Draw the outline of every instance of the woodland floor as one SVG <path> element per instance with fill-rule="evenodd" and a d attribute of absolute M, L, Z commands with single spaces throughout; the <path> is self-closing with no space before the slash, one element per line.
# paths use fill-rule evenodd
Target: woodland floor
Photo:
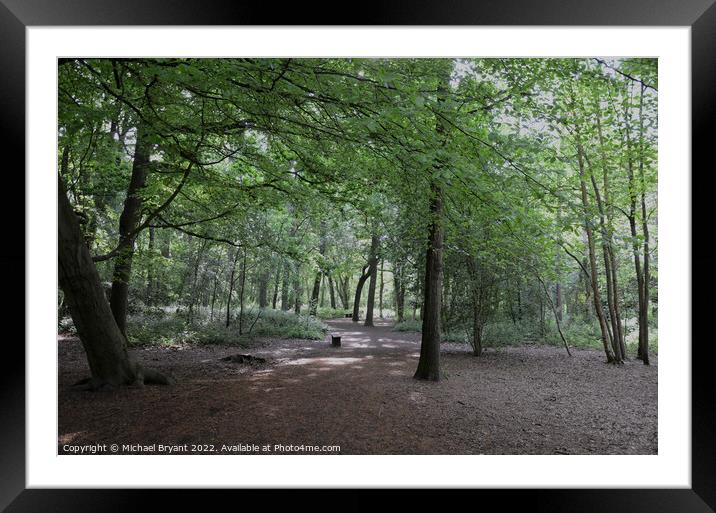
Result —
<path fill-rule="evenodd" d="M 133 349 L 133 354 L 143 365 L 171 373 L 178 380 L 176 385 L 127 388 L 108 392 L 84 392 L 72 389 L 71 384 L 89 375 L 83 350 L 77 338 L 59 338 L 59 423 L 58 452 L 64 455 L 63 445 L 109 444 L 128 444 L 187 445 L 180 453 L 193 453 L 191 444 L 213 444 L 214 454 L 247 453 L 242 447 L 222 452 L 222 444 L 292 445 L 340 445 L 340 454 L 657 454 L 657 364 L 648 367 L 633 359 L 620 367 L 605 364 L 602 352 L 575 349 L 571 358 L 559 347 L 527 346 L 488 350 L 481 358 L 473 357 L 465 345 L 443 344 L 441 362 L 444 378 L 440 383 L 415 381 L 412 377 L 418 362 L 420 334 L 391 331 L 391 324 L 382 322 L 372 329 L 344 320 L 328 321 L 332 332 L 342 335 L 342 348 L 331 347 L 329 341 L 263 340 L 250 349 L 227 346 Z M 267 358 L 264 364 L 238 364 L 219 360 L 223 357 L 239 353 Z"/>

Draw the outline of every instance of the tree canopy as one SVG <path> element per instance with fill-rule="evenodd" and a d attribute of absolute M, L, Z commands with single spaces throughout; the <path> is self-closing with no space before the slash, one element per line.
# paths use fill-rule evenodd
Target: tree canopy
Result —
<path fill-rule="evenodd" d="M 439 380 L 439 341 L 456 338 L 472 344 L 475 355 L 506 338 L 552 340 L 568 348 L 581 340 L 598 341 L 609 362 L 619 363 L 629 356 L 629 328 L 638 329 L 635 355 L 649 363 L 649 325 L 657 299 L 657 68 L 655 59 L 303 59 L 76 59 L 59 61 L 59 153 L 60 195 L 66 194 L 88 252 L 100 282 L 111 283 L 109 303 L 123 345 L 133 338 L 126 319 L 135 308 L 179 307 L 194 324 L 208 320 L 249 330 L 248 306 L 287 311 L 315 316 L 324 310 L 373 323 L 376 293 L 380 313 L 405 326 L 419 319 L 423 338 L 417 378 Z M 68 301 L 73 320 L 87 306 L 77 297 Z M 94 344 L 91 330 L 77 326 L 86 348 Z M 92 372 L 97 384 L 108 379 Z"/>

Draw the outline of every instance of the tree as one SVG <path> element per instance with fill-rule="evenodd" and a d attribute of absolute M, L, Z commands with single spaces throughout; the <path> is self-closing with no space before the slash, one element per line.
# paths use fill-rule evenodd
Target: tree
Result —
<path fill-rule="evenodd" d="M 97 389 L 112 388 L 124 385 L 151 383 L 168 384 L 172 381 L 157 371 L 143 368 L 129 357 L 124 335 L 115 321 L 101 285 L 99 277 L 81 232 L 78 220 L 68 200 L 63 180 L 58 178 L 58 278 L 79 336 L 86 353 L 92 377 L 82 383 L 88 389 Z"/>
<path fill-rule="evenodd" d="M 414 378 L 435 381 L 440 381 L 440 340 L 441 334 L 440 325 L 441 295 L 443 272 L 443 201 L 444 189 L 439 175 L 448 163 L 439 155 L 431 173 L 429 199 L 430 223 L 428 233 L 425 270 L 421 349 L 419 362 Z M 447 138 L 446 113 L 443 107 L 447 93 L 450 73 L 445 71 L 437 88 L 436 132 L 442 144 L 446 144 Z"/>
<path fill-rule="evenodd" d="M 365 326 L 373 326 L 373 314 L 375 298 L 378 265 L 379 259 L 380 261 L 379 250 L 380 238 L 375 234 L 371 236 L 371 245 L 369 261 L 368 273 L 370 277 L 366 311 Z"/>

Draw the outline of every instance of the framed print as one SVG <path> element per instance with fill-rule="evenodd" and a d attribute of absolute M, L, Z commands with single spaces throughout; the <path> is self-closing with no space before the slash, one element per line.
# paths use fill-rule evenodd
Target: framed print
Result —
<path fill-rule="evenodd" d="M 6 188 L 23 206 L 7 208 L 5 264 L 11 284 L 25 271 L 24 301 L 9 307 L 8 326 L 25 311 L 25 348 L 10 343 L 3 388 L 2 506 L 14 511 L 123 509 L 143 496 L 203 505 L 211 489 L 262 497 L 255 488 L 303 488 L 296 497 L 320 501 L 317 489 L 351 489 L 334 499 L 354 508 L 381 497 L 367 488 L 409 488 L 416 506 L 426 500 L 422 487 L 496 498 L 509 507 L 526 500 L 543 511 L 713 511 L 716 503 L 709 338 L 692 334 L 692 326 L 709 318 L 710 254 L 692 249 L 710 237 L 708 142 L 712 140 L 716 8 L 708 1 L 672 5 L 643 1 L 612 5 L 513 2 L 506 6 L 362 5 L 350 20 L 323 20 L 301 9 L 207 3 L 2 2 L 0 13 L 3 155 L 16 158 Z"/>

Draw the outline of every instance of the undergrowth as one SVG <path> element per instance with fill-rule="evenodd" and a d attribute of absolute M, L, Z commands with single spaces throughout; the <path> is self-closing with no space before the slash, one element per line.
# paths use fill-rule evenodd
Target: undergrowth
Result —
<path fill-rule="evenodd" d="M 127 317 L 127 333 L 129 346 L 172 346 L 188 344 L 203 345 L 231 345 L 246 346 L 255 338 L 303 339 L 322 340 L 328 328 L 320 319 L 287 311 L 249 309 L 243 314 L 241 334 L 239 334 L 239 315 L 232 317 L 229 327 L 225 326 L 225 316 L 216 313 L 212 320 L 205 312 L 194 312 L 191 320 L 187 313 L 173 308 L 147 308 L 144 312 L 131 314 Z M 60 333 L 77 334 L 70 318 L 62 318 L 58 329 Z"/>

